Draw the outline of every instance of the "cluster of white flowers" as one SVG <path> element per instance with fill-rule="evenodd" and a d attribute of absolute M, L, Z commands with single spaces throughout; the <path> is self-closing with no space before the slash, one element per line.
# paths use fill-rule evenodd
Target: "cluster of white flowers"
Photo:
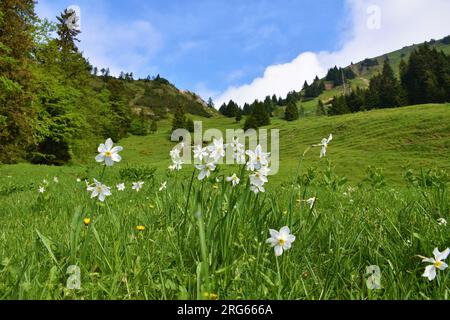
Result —
<path fill-rule="evenodd" d="M 255 150 L 247 150 L 246 153 L 249 158 L 246 165 L 247 170 L 252 172 L 250 179 L 251 189 L 254 193 L 265 192 L 264 185 L 268 181 L 267 177 L 270 171 L 268 167 L 270 153 L 266 153 L 262 151 L 261 145 L 258 145 Z"/>
<path fill-rule="evenodd" d="M 45 193 L 47 190 L 46 188 L 50 187 L 48 186 L 50 185 L 48 180 L 47 179 L 43 179 L 42 183 L 43 184 L 39 186 L 38 191 L 41 194 Z M 55 183 L 59 183 L 59 181 L 58 177 L 55 176 L 53 179 L 54 184 Z"/>
<path fill-rule="evenodd" d="M 196 163 L 195 168 L 201 171 L 198 176 L 198 180 L 202 181 L 210 176 L 212 172 L 216 169 L 218 163 L 225 157 L 225 153 L 226 147 L 223 142 L 223 139 L 214 139 L 212 144 L 206 147 L 198 145 L 194 148 L 194 158 Z"/>
<path fill-rule="evenodd" d="M 172 160 L 172 165 L 168 166 L 169 170 L 174 171 L 178 171 L 182 169 L 182 165 L 184 164 L 183 160 L 181 158 L 181 151 L 184 147 L 184 143 L 182 143 L 170 151 L 170 155 Z"/>
<path fill-rule="evenodd" d="M 234 137 L 230 146 L 233 151 L 233 157 L 236 161 L 237 164 L 245 164 L 246 162 L 246 157 L 245 146 L 238 141 L 240 140 L 236 137 Z"/>
<path fill-rule="evenodd" d="M 99 154 L 94 159 L 99 163 L 103 163 L 107 166 L 113 166 L 115 162 L 120 162 L 122 158 L 118 153 L 124 149 L 120 146 L 113 147 L 113 142 L 109 137 L 105 142 L 99 145 L 98 150 Z M 87 191 L 91 192 L 91 198 L 97 198 L 102 202 L 104 202 L 107 196 L 112 196 L 111 188 L 107 186 L 101 182 L 94 179 L 94 183 L 90 184 L 87 180 L 85 180 Z M 55 182 L 57 182 L 57 178 L 55 176 Z M 120 191 L 119 185 L 117 187 Z M 125 187 L 123 184 L 123 190 Z"/>
<path fill-rule="evenodd" d="M 237 164 L 245 164 L 247 171 L 250 171 L 250 188 L 254 193 L 265 192 L 264 184 L 268 182 L 268 176 L 270 169 L 268 169 L 270 153 L 263 152 L 261 145 L 258 145 L 255 150 L 245 150 L 245 146 L 241 143 L 237 137 L 234 137 L 231 144 L 224 144 L 223 139 L 213 139 L 213 141 L 209 146 L 205 147 L 198 145 L 193 148 L 193 152 L 195 163 L 195 168 L 199 170 L 198 180 L 202 181 L 210 177 L 212 172 L 216 170 L 217 166 L 226 155 L 227 148 L 233 151 L 233 158 Z M 175 170 L 181 170 L 182 161 L 180 157 L 181 147 L 185 146 L 181 144 L 170 151 L 170 155 L 172 160 L 172 164 L 168 169 Z M 241 180 L 235 173 L 225 179 L 234 186 L 238 185 Z"/>

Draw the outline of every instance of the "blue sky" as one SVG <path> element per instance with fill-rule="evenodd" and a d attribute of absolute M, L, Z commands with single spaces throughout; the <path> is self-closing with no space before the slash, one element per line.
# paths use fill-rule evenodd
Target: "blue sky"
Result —
<path fill-rule="evenodd" d="M 81 23 L 80 48 L 93 65 L 100 67 L 110 67 L 114 75 L 122 71 L 129 71 L 140 77 L 159 73 L 180 88 L 198 92 L 205 100 L 211 95 L 218 104 L 231 98 L 241 104 L 273 93 L 284 95 L 292 89 L 298 90 L 305 80 L 311 80 L 316 74 L 322 76 L 326 69 L 336 64 L 345 65 L 349 62 L 400 48 L 405 45 L 448 34 L 450 30 L 449 18 L 441 15 L 449 11 L 449 0 L 434 0 L 435 7 L 429 5 L 426 0 L 254 0 L 172 0 L 168 1 L 154 0 L 149 1 L 139 0 L 44 0 L 38 1 L 37 12 L 39 16 L 53 19 L 60 12 L 70 5 L 77 5 L 81 11 Z M 382 22 L 380 30 L 367 29 L 366 21 L 370 15 L 368 8 L 374 4 L 380 8 Z M 413 18 L 414 14 L 421 15 L 421 22 Z"/>
<path fill-rule="evenodd" d="M 122 68 L 143 77 L 148 74 L 160 73 L 181 88 L 204 91 L 221 92 L 231 85 L 239 85 L 250 81 L 263 72 L 266 66 L 293 60 L 302 51 L 334 50 L 338 44 L 337 40 L 345 24 L 345 19 L 348 14 L 343 2 L 334 0 L 316 1 L 312 0 L 304 1 L 265 1 L 257 0 L 235 1 L 204 0 L 188 1 L 183 0 L 159 1 L 84 0 L 72 1 L 48 0 L 38 2 L 37 11 L 40 16 L 52 17 L 69 5 L 78 5 L 81 10 L 81 49 L 85 51 L 87 57 L 95 61 L 95 50 L 90 50 L 91 38 L 97 30 L 93 28 L 99 19 L 105 22 L 104 29 L 114 24 L 124 28 L 135 22 L 147 22 L 158 36 L 153 35 L 145 36 L 136 43 L 128 44 L 135 46 L 134 50 L 146 53 L 149 47 L 153 47 L 147 61 L 137 66 L 130 63 L 110 67 L 114 69 Z M 117 45 L 108 53 L 111 59 L 126 50 Z M 138 42 L 148 42 L 143 48 L 139 48 Z M 125 69 L 135 67 L 134 71 Z"/>

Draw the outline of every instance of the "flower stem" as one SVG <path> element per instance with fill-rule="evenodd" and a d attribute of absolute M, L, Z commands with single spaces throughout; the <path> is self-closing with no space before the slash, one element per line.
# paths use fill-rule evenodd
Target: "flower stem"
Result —
<path fill-rule="evenodd" d="M 281 296 L 282 286 L 281 276 L 279 264 L 278 258 L 276 255 L 275 260 L 276 258 L 276 263 L 278 279 L 278 286 L 277 299 L 280 300 L 281 300 Z"/>
<path fill-rule="evenodd" d="M 195 174 L 195 167 L 194 167 L 190 181 L 189 186 L 187 199 L 184 212 L 185 217 L 186 217 L 189 203 L 190 197 L 193 181 Z"/>
<path fill-rule="evenodd" d="M 106 168 L 106 165 L 104 165 L 103 168 L 102 173 L 100 178 L 100 182 L 103 183 L 103 180 Z"/>

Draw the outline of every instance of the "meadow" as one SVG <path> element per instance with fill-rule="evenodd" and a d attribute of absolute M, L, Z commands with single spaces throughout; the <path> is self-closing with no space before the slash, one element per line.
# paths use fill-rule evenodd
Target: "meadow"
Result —
<path fill-rule="evenodd" d="M 422 276 L 428 264 L 423 262 L 423 258 L 436 258 L 432 265 L 443 269 L 443 262 L 433 256 L 433 249 L 445 250 L 449 245 L 449 194 L 450 104 L 380 110 L 334 117 L 309 117 L 290 123 L 274 118 L 268 129 L 280 128 L 280 173 L 269 177 L 265 192 L 254 193 L 250 188 L 252 172 L 241 166 L 218 166 L 203 182 L 197 179 L 199 170 L 188 164 L 179 171 L 166 170 L 171 163 L 169 152 L 176 145 L 168 139 L 169 122 L 161 121 L 156 134 L 144 137 L 131 136 L 115 143 L 125 148 L 120 153 L 122 160 L 109 168 L 95 162 L 96 150 L 86 156 L 86 162 L 62 167 L 33 166 L 28 164 L 0 166 L 0 213 L 2 224 L 0 231 L 0 299 L 448 299 L 450 285 L 448 269 L 438 271 L 433 281 Z M 278 257 L 267 239 L 271 237 L 270 229 L 279 230 L 286 225 L 296 240 Z M 112 194 L 104 202 L 90 196 L 85 181 L 92 185 L 94 178 L 109 186 Z M 221 117 L 206 119 L 200 118 L 205 128 L 241 128 L 234 120 Z M 329 143 L 326 157 L 319 159 L 320 148 L 309 148 L 331 133 L 334 139 Z M 227 179 L 233 172 L 241 179 L 235 187 Z M 132 189 L 132 182 L 145 182 L 139 191 Z M 119 191 L 115 185 L 125 183 L 125 190 Z M 79 279 L 80 289 L 72 289 Z M 369 286 L 375 282 L 381 286 L 375 288 Z"/>

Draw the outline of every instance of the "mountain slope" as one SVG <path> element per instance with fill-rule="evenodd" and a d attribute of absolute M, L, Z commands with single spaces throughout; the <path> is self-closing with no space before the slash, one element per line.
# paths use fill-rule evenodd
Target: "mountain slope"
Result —
<path fill-rule="evenodd" d="M 352 183 L 360 183 L 367 176 L 366 169 L 370 166 L 381 168 L 388 183 L 404 184 L 403 175 L 407 168 L 418 170 L 422 168 L 429 169 L 435 167 L 450 171 L 448 156 L 450 152 L 450 104 L 431 104 L 389 109 L 382 109 L 331 117 L 312 117 L 292 122 L 274 119 L 270 128 L 280 130 L 280 169 L 278 174 L 270 178 L 269 189 L 289 180 L 296 169 L 299 158 L 310 145 L 318 143 L 332 132 L 335 137 L 329 146 L 326 159 L 319 160 L 319 148 L 311 148 L 303 161 L 301 173 L 305 174 L 308 168 L 314 168 L 317 172 L 326 170 L 327 160 L 331 160 L 337 174 L 345 177 Z M 170 161 L 169 152 L 174 145 L 168 138 L 171 126 L 170 121 L 167 119 L 160 121 L 157 134 L 147 136 L 129 136 L 118 143 L 124 147 L 122 154 L 124 161 L 115 165 L 109 172 L 116 175 L 123 167 L 147 164 L 157 168 L 157 175 L 164 176 Z M 12 176 L 18 179 L 26 179 L 33 174 L 37 179 L 67 174 L 75 177 L 84 177 L 87 168 L 80 166 L 50 167 L 22 164 L 0 167 L 1 177 Z M 219 117 L 207 118 L 193 117 L 203 121 L 203 129 L 216 128 L 223 132 L 227 129 L 237 129 L 242 127 L 234 119 Z M 188 178 L 193 170 L 187 165 L 179 174 Z M 239 169 L 234 166 L 222 166 L 223 171 L 231 173 Z M 87 161 L 91 161 L 97 155 L 93 152 L 85 155 Z"/>
<path fill-rule="evenodd" d="M 107 80 L 108 87 L 114 90 L 120 90 L 126 98 L 128 106 L 135 115 L 140 115 L 146 118 L 158 120 L 168 118 L 175 111 L 178 106 L 182 106 L 187 113 L 204 117 L 210 117 L 218 114 L 214 108 L 210 108 L 197 94 L 184 90 L 180 90 L 167 80 L 158 76 L 157 78 L 150 80 L 131 80 L 119 79 L 111 77 Z M 94 80 L 93 87 L 103 88 L 103 79 L 98 77 Z"/>
<path fill-rule="evenodd" d="M 432 40 L 424 43 L 407 46 L 395 51 L 376 57 L 368 58 L 364 60 L 346 67 L 344 68 L 351 68 L 356 75 L 355 79 L 348 80 L 347 89 L 349 85 L 352 89 L 361 88 L 368 88 L 371 78 L 382 71 L 383 63 L 387 58 L 397 76 L 399 73 L 399 66 L 402 59 L 406 62 L 413 51 L 415 51 L 420 45 L 427 44 L 432 48 L 434 48 L 439 51 L 442 51 L 446 54 L 450 54 L 450 35 L 444 38 L 439 40 Z M 326 90 L 316 98 L 312 99 L 307 99 L 298 103 L 299 107 L 301 104 L 305 110 L 305 115 L 314 115 L 319 100 L 326 103 L 332 99 L 335 96 L 343 94 L 344 90 L 343 86 L 336 86 L 330 90 Z"/>

